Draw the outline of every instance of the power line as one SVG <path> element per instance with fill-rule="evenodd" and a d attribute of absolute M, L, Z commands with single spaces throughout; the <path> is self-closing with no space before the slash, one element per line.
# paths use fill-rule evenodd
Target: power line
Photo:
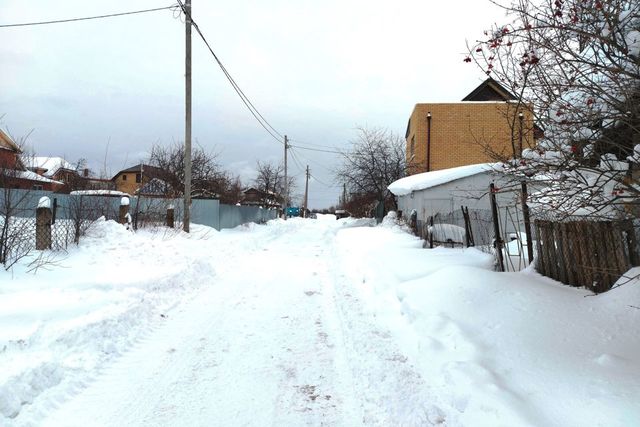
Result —
<path fill-rule="evenodd" d="M 304 150 L 312 151 L 329 153 L 338 154 L 345 154 L 339 151 L 328 150 L 313 148 L 297 145 L 290 145 L 290 147 L 293 147 L 298 148 Z"/>
<path fill-rule="evenodd" d="M 53 24 L 65 23 L 106 18 L 151 12 L 176 8 L 176 4 L 170 6 L 164 7 L 141 10 L 108 14 L 95 16 L 84 17 L 63 19 L 47 21 L 32 22 L 26 23 L 4 24 L 0 24 L 0 28 L 18 27 L 31 26 Z"/>
<path fill-rule="evenodd" d="M 297 157 L 295 152 L 293 151 L 295 150 L 291 150 L 291 155 L 294 162 L 299 169 L 299 170 L 304 171 L 305 168 L 303 167 L 301 163 Z"/>
<path fill-rule="evenodd" d="M 177 0 L 180 7 L 185 15 L 188 15 L 190 22 L 197 32 L 207 47 L 233 88 L 249 111 L 258 122 L 274 139 L 280 143 L 284 143 L 284 136 L 275 129 L 264 117 L 257 109 L 238 85 L 217 56 L 190 13 L 187 12 L 183 3 L 181 0 Z"/>
<path fill-rule="evenodd" d="M 328 188 L 336 188 L 334 187 L 336 186 L 327 184 L 320 180 L 316 177 L 313 175 L 309 175 L 315 180 L 321 184 Z"/>
<path fill-rule="evenodd" d="M 332 149 L 336 149 L 336 147 L 335 146 L 331 146 L 318 144 L 311 143 L 304 141 L 303 141 L 296 139 L 291 139 L 290 142 L 295 142 L 303 144 L 307 146 L 317 147 L 322 148 Z"/>
<path fill-rule="evenodd" d="M 336 171 L 331 169 L 323 164 L 317 161 L 298 152 L 297 155 L 301 157 L 303 159 L 318 166 L 326 171 L 330 173 L 334 173 Z"/>

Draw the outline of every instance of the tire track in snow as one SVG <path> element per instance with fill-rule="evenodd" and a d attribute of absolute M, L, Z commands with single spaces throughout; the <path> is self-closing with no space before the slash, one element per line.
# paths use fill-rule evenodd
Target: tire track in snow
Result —
<path fill-rule="evenodd" d="M 399 351 L 390 334 L 376 326 L 375 319 L 365 313 L 353 285 L 344 277 L 334 242 L 336 230 L 312 222 L 296 223 L 277 225 L 277 235 L 267 226 L 263 242 L 257 229 L 247 235 L 247 241 L 238 243 L 244 252 L 235 257 L 226 257 L 225 268 L 219 268 L 215 285 L 202 290 L 200 295 L 171 312 L 165 324 L 115 364 L 76 398 L 65 404 L 44 425 L 275 425 L 331 425 L 346 426 L 369 425 L 429 425 L 441 420 L 437 408 L 428 406 L 422 380 Z"/>

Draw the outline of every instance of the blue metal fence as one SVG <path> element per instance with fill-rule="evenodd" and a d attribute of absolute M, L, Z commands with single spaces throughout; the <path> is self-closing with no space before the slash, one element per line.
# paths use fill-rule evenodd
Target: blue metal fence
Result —
<path fill-rule="evenodd" d="M 74 210 L 80 209 L 84 212 L 83 216 L 92 219 L 96 219 L 103 215 L 107 219 L 117 219 L 121 197 L 97 196 L 58 194 L 45 191 L 14 190 L 6 191 L 0 190 L 0 211 L 4 205 L 5 197 L 9 196 L 12 202 L 12 207 L 18 205 L 14 215 L 22 217 L 35 217 L 35 212 L 39 199 L 44 196 L 50 197 L 52 204 L 57 205 L 56 218 L 63 219 L 70 219 L 74 217 Z M 249 222 L 264 223 L 269 220 L 277 218 L 277 211 L 251 206 L 235 206 L 220 204 L 219 200 L 209 199 L 193 199 L 191 207 L 191 222 L 212 227 L 218 230 L 235 227 Z M 175 221 L 182 222 L 183 203 L 182 199 L 140 198 L 130 197 L 129 211 L 132 217 L 148 220 L 156 219 L 162 222 L 162 216 L 153 218 L 164 212 L 172 204 L 175 209 Z"/>

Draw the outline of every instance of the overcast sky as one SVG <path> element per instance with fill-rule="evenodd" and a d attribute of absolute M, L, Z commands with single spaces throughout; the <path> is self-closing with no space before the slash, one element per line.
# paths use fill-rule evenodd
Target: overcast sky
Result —
<path fill-rule="evenodd" d="M 252 0 L 216 1 L 193 0 L 193 16 L 221 60 L 258 109 L 277 130 L 299 144 L 347 149 L 357 126 L 384 127 L 403 135 L 415 102 L 458 101 L 486 78 L 477 68 L 463 62 L 466 40 L 476 40 L 491 23 L 502 20 L 503 12 L 485 0 L 433 1 L 421 0 Z M 169 10 L 130 16 L 62 24 L 0 29 L 0 126 L 18 139 L 32 131 L 27 142 L 39 156 L 64 156 L 70 163 L 85 157 L 95 173 L 104 170 L 110 176 L 147 158 L 152 144 L 184 140 L 184 24 Z M 281 162 L 283 147 L 263 130 L 240 101 L 195 31 L 193 37 L 193 142 L 219 154 L 218 162 L 248 185 L 254 177 L 256 160 Z M 89 16 L 172 5 L 171 0 L 99 1 L 1 0 L 0 24 Z M 295 149 L 289 164 L 300 194 L 304 191 L 304 166 L 309 165 L 311 172 L 309 207 L 321 208 L 336 204 L 341 187 L 331 174 L 340 160 L 334 154 Z"/>

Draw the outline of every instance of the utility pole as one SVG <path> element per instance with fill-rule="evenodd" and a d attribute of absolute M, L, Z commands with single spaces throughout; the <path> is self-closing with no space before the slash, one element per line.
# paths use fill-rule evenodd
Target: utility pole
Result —
<path fill-rule="evenodd" d="M 344 209 L 346 209 L 347 200 L 347 196 L 346 183 L 343 183 L 343 191 L 342 200 L 342 204 L 341 208 Z"/>
<path fill-rule="evenodd" d="M 306 219 L 307 206 L 308 202 L 308 185 L 310 174 L 309 167 L 307 164 L 306 171 L 305 194 L 304 197 L 303 215 Z"/>
<path fill-rule="evenodd" d="M 287 160 L 288 138 L 286 134 L 284 137 L 284 198 L 283 205 L 284 219 L 287 219 L 288 195 L 288 179 Z"/>
<path fill-rule="evenodd" d="M 184 191 L 184 207 L 183 230 L 189 233 L 190 222 L 191 186 L 192 169 L 191 160 L 191 0 L 185 0 L 185 22 L 186 28 L 185 32 L 186 38 L 185 53 L 185 149 L 184 160 L 185 164 Z"/>

